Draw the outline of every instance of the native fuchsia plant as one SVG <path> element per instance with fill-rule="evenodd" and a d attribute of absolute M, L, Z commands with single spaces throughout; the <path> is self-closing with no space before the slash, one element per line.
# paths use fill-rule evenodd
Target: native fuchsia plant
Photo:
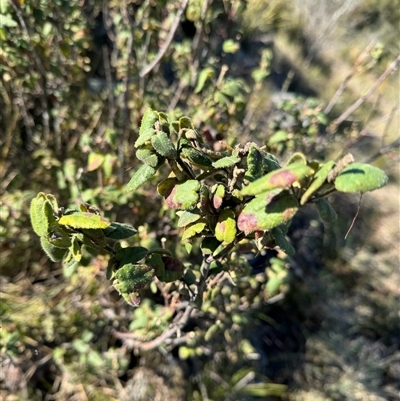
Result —
<path fill-rule="evenodd" d="M 165 200 L 168 207 L 177 211 L 177 227 L 182 230 L 181 239 L 190 254 L 194 241 L 200 241 L 203 260 L 200 272 L 194 272 L 164 248 L 148 249 L 140 246 L 123 248 L 118 241 L 136 235 L 136 229 L 128 224 L 107 221 L 97 208 L 85 203 L 80 205 L 80 210 L 63 210 L 53 195 L 40 193 L 32 200 L 30 212 L 33 229 L 40 238 L 43 249 L 53 261 L 62 261 L 67 267 L 79 262 L 82 257 L 82 246 L 105 251 L 110 254 L 107 275 L 115 288 L 129 304 L 139 305 L 141 291 L 151 283 L 154 277 L 163 283 L 181 280 L 188 289 L 187 293 L 197 306 L 201 306 L 208 278 L 230 267 L 223 261 L 236 245 L 244 241 L 251 241 L 258 250 L 278 247 L 289 256 L 295 252 L 286 235 L 291 220 L 300 208 L 308 202 L 315 205 L 321 218 L 327 222 L 335 220 L 337 215 L 325 197 L 334 192 L 368 192 L 384 186 L 389 178 L 379 169 L 368 164 L 354 163 L 351 154 L 337 162 L 331 161 L 323 163 L 308 159 L 302 153 L 296 153 L 282 166 L 276 157 L 254 143 L 250 143 L 232 148 L 225 144 L 225 151 L 217 152 L 210 149 L 196 130 L 188 116 L 171 122 L 167 114 L 148 108 L 143 117 L 138 138 L 135 144 L 137 158 L 144 163 L 132 177 L 126 188 L 129 193 L 156 176 L 158 170 L 168 165 L 170 172 L 169 177 L 158 182 L 157 191 Z"/>

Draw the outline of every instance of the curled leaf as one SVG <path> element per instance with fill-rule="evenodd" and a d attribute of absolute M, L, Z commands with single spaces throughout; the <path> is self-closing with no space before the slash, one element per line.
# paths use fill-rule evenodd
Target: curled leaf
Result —
<path fill-rule="evenodd" d="M 48 241 L 46 237 L 43 236 L 39 238 L 43 249 L 49 257 L 53 262 L 58 262 L 62 261 L 64 257 L 68 252 L 68 250 L 64 248 L 59 248 L 55 246 Z"/>

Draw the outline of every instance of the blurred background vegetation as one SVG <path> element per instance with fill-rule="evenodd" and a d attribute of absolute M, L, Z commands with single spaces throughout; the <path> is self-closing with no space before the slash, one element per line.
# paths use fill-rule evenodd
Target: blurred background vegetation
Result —
<path fill-rule="evenodd" d="M 299 1 L 279 0 L 159 0 L 75 0 L 0 0 L 0 175 L 1 300 L 0 397 L 5 400 L 307 400 L 396 400 L 400 398 L 400 378 L 399 169 L 399 73 L 395 71 L 350 115 L 344 115 L 349 106 L 366 94 L 399 56 L 400 11 L 397 2 L 372 0 Z M 296 216 L 289 235 L 298 253 L 290 259 L 281 254 L 266 255 L 263 265 L 250 267 L 243 257 L 231 261 L 244 271 L 236 287 L 228 280 L 221 284 L 220 294 L 212 295 L 201 322 L 189 322 L 197 336 L 154 347 L 143 346 L 163 332 L 177 313 L 170 298 L 166 303 L 153 287 L 139 309 L 127 305 L 110 286 L 105 276 L 107 256 L 87 254 L 81 266 L 68 270 L 46 258 L 29 222 L 29 203 L 38 191 L 53 193 L 65 208 L 84 201 L 98 206 L 109 219 L 128 222 L 139 229 L 138 244 L 149 247 L 163 243 L 187 263 L 198 264 L 179 244 L 179 234 L 173 217 L 150 184 L 129 197 L 122 190 L 137 166 L 133 147 L 146 106 L 178 116 L 189 115 L 206 140 L 217 150 L 221 139 L 232 145 L 250 140 L 263 144 L 284 161 L 297 149 L 316 159 L 338 158 L 350 150 L 358 161 L 370 161 L 390 175 L 390 185 L 363 198 L 360 213 L 346 241 L 344 237 L 358 208 L 359 197 L 350 196 L 334 199 L 339 218 L 334 224 L 321 223 L 311 210 Z M 265 286 L 263 298 L 254 290 L 259 283 Z"/>

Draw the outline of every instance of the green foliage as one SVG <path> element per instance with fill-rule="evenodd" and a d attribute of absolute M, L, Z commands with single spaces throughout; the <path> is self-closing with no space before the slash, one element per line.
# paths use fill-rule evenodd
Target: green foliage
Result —
<path fill-rule="evenodd" d="M 276 53 L 270 45 L 253 48 L 253 32 L 247 38 L 242 17 L 247 1 L 203 2 L 190 0 L 182 15 L 187 17 L 172 36 L 172 44 L 166 45 L 183 2 L 89 1 L 84 3 L 27 0 L 18 2 L 0 1 L 0 89 L 1 173 L 0 229 L 4 321 L 1 354 L 9 355 L 22 366 L 32 390 L 26 398 L 97 399 L 124 397 L 115 377 L 132 377 L 131 347 L 138 359 L 151 361 L 158 352 L 139 352 L 160 349 L 164 353 L 179 347 L 178 355 L 196 370 L 196 383 L 189 380 L 186 398 L 163 394 L 164 398 L 201 400 L 198 390 L 204 380 L 211 399 L 220 400 L 283 395 L 285 388 L 256 373 L 258 352 L 247 339 L 257 315 L 271 298 L 287 291 L 290 281 L 287 256 L 295 252 L 287 233 L 294 214 L 308 203 L 315 206 L 322 219 L 332 221 L 335 215 L 325 197 L 336 191 L 364 192 L 386 184 L 384 173 L 361 166 L 361 172 L 350 171 L 338 161 L 316 162 L 314 158 L 327 159 L 325 129 L 332 117 L 324 114 L 321 100 L 293 97 L 278 104 L 276 113 L 270 117 L 263 101 L 266 81 L 276 62 Z M 254 274 L 242 253 L 264 253 L 266 247 L 280 251 L 260 273 Z M 196 29 L 195 39 L 186 36 L 184 26 L 190 20 Z M 146 70 L 163 50 L 164 54 L 150 70 Z M 207 373 L 211 371 L 222 377 L 218 383 Z M 270 19 L 279 21 L 284 11 L 280 11 Z M 285 162 L 293 150 L 303 151 Z M 385 54 L 376 46 L 376 60 Z M 176 382 L 168 381 L 168 389 L 176 388 Z M 43 348 L 48 359 L 41 365 Z M 51 261 L 63 265 L 62 273 Z M 263 100 L 254 107 L 253 98 Z M 239 143 L 240 139 L 259 142 Z M 129 395 L 129 380 L 124 390 Z"/>
<path fill-rule="evenodd" d="M 166 160 L 170 168 L 170 177 L 159 182 L 157 189 L 169 208 L 181 210 L 176 226 L 183 228 L 182 241 L 192 243 L 198 238 L 217 240 L 216 245 L 205 254 L 212 254 L 216 261 L 226 256 L 240 241 L 258 238 L 273 238 L 271 247 L 278 246 L 289 255 L 293 255 L 294 249 L 285 237 L 288 225 L 301 206 L 308 202 L 315 203 L 322 220 L 330 222 L 336 219 L 336 214 L 324 197 L 335 189 L 344 192 L 364 192 L 379 188 L 387 183 L 387 178 L 381 170 L 365 164 L 355 163 L 342 167 L 331 161 L 323 164 L 308 160 L 302 153 L 294 153 L 285 166 L 278 168 L 279 162 L 272 156 L 251 143 L 226 149 L 223 153 L 213 152 L 197 135 L 189 118 L 185 117 L 171 122 L 165 114 L 148 109 L 145 113 L 139 135 L 146 140 L 135 143 L 140 160 L 144 163 L 132 177 L 126 188 L 127 192 L 137 189 L 160 169 Z M 115 241 L 136 235 L 136 230 L 131 226 L 115 222 L 111 223 L 100 215 L 98 210 L 87 204 L 81 204 L 81 211 L 59 209 L 54 196 L 40 193 L 32 200 L 30 212 L 33 229 L 40 236 L 43 248 L 53 261 L 64 261 L 68 266 L 72 260 L 79 262 L 82 257 L 81 247 L 102 248 L 111 254 L 108 275 L 117 291 L 131 304 L 136 305 L 140 302 L 140 293 L 151 283 L 154 276 L 164 282 L 172 282 L 180 279 L 184 272 L 183 264 L 177 259 L 166 255 L 158 257 L 145 247 L 128 247 L 117 249 Z M 148 164 L 150 156 L 144 158 L 144 150 L 158 159 L 154 168 Z M 268 283 L 269 292 L 273 293 L 278 276 Z M 192 284 L 200 288 L 203 284 L 199 281 Z"/>

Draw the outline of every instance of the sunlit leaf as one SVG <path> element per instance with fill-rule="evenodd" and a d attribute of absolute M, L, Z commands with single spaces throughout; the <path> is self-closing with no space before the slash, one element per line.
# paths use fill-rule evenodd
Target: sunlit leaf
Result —
<path fill-rule="evenodd" d="M 69 226 L 78 229 L 104 229 L 110 226 L 111 223 L 106 219 L 96 214 L 91 213 L 75 212 L 77 213 L 62 216 L 58 221 L 58 224 L 65 226 Z"/>
<path fill-rule="evenodd" d="M 297 181 L 301 180 L 308 175 L 312 168 L 302 163 L 294 163 L 279 169 L 275 170 L 251 183 L 245 187 L 241 190 L 242 195 L 256 195 L 261 193 L 267 191 L 271 190 L 275 188 L 286 188 L 290 186 Z"/>
<path fill-rule="evenodd" d="M 287 191 L 281 192 L 283 189 L 275 189 L 257 196 L 247 204 L 241 213 L 239 214 L 237 224 L 239 229 L 247 234 L 256 231 L 261 231 L 271 229 L 284 223 L 291 219 L 296 213 L 298 209 L 298 201 Z"/>
<path fill-rule="evenodd" d="M 217 224 L 215 228 L 215 236 L 217 240 L 225 244 L 230 244 L 235 240 L 237 231 L 236 224 L 235 215 L 233 211 L 229 209 L 225 209 L 220 213 Z"/>
<path fill-rule="evenodd" d="M 386 185 L 388 181 L 388 178 L 384 172 L 378 168 L 367 164 L 359 163 L 353 163 L 342 170 L 335 180 L 335 187 L 338 191 L 345 192 L 362 192 L 362 193 L 375 190 Z"/>
<path fill-rule="evenodd" d="M 185 210 L 194 208 L 197 203 L 199 199 L 199 195 L 200 183 L 195 180 L 188 180 L 174 186 L 166 197 L 166 202 L 168 206 L 174 209 L 180 209 Z"/>
<path fill-rule="evenodd" d="M 307 202 L 310 197 L 314 193 L 323 185 L 327 178 L 335 163 L 333 161 L 329 161 L 323 165 L 314 175 L 314 179 L 301 198 L 300 204 L 303 205 Z"/>

